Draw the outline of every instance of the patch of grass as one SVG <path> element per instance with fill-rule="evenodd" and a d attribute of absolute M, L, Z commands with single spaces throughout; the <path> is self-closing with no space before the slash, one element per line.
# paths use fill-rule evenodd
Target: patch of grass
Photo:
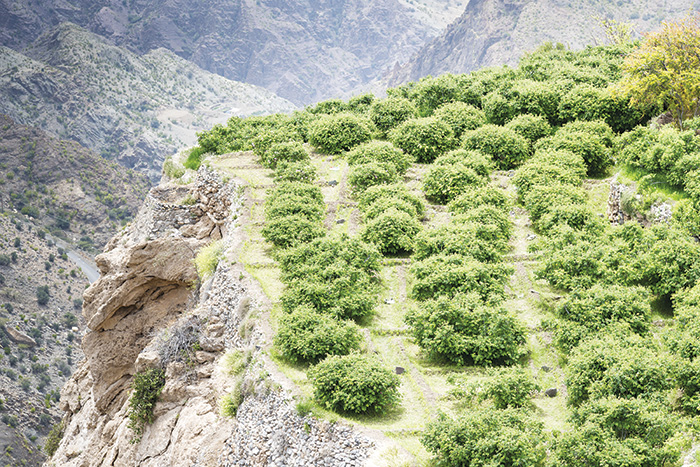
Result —
<path fill-rule="evenodd" d="M 244 400 L 242 388 L 242 382 L 240 378 L 236 381 L 234 388 L 230 393 L 225 395 L 220 399 L 219 404 L 220 414 L 225 417 L 230 418 L 235 418 L 237 414 L 238 409 Z"/>
<path fill-rule="evenodd" d="M 236 376 L 240 374 L 244 371 L 250 360 L 251 355 L 249 352 L 245 352 L 241 350 L 230 350 L 222 357 L 221 363 L 226 373 L 231 376 Z"/>
<path fill-rule="evenodd" d="M 679 201 L 683 199 L 688 199 L 688 195 L 682 190 L 668 183 L 666 177 L 662 174 L 652 173 L 648 172 L 643 169 L 624 165 L 618 167 L 619 173 L 619 181 L 624 184 L 629 184 L 629 182 L 635 182 L 638 186 L 638 190 L 642 191 L 646 194 L 652 194 L 656 193 L 665 198 L 675 201 Z"/>
<path fill-rule="evenodd" d="M 223 256 L 223 251 L 224 247 L 223 242 L 219 240 L 220 241 L 215 241 L 201 248 L 194 260 L 196 269 L 200 280 L 204 280 L 213 274 L 219 262 Z"/>

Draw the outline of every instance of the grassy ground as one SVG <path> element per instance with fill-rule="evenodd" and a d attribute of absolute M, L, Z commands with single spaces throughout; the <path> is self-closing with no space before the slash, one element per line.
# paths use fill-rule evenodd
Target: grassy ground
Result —
<path fill-rule="evenodd" d="M 376 352 L 388 368 L 402 367 L 405 371 L 400 375 L 403 400 L 399 408 L 383 417 L 360 417 L 344 418 L 315 407 L 315 414 L 331 419 L 341 419 L 380 431 L 400 447 L 387 449 L 383 456 L 386 465 L 430 465 L 430 456 L 419 442 L 421 432 L 438 411 L 454 413 L 460 409 L 448 394 L 453 387 L 447 380 L 455 376 L 467 381 L 477 381 L 485 376 L 484 369 L 449 366 L 430 361 L 411 340 L 403 318 L 407 310 L 417 305 L 408 296 L 411 288 L 410 259 L 385 259 L 381 269 L 382 287 L 375 316 L 363 325 L 368 351 Z M 528 356 L 523 363 L 543 389 L 558 388 L 558 397 L 550 398 L 541 393 L 534 397 L 535 413 L 543 422 L 547 430 L 566 430 L 568 413 L 565 402 L 566 389 L 559 356 L 551 343 L 551 337 L 541 327 L 542 321 L 548 317 L 547 307 L 542 304 L 543 298 L 557 295 L 542 282 L 535 280 L 533 272 L 536 265 L 526 250 L 533 234 L 526 212 L 517 208 L 510 213 L 515 227 L 511 252 L 506 259 L 514 266 L 515 272 L 510 282 L 506 307 L 517 315 L 528 330 L 527 346 Z M 214 165 L 230 175 L 248 183 L 245 194 L 248 200 L 249 221 L 245 226 L 248 239 L 232 260 L 242 263 L 250 274 L 259 281 L 273 304 L 271 312 L 272 328 L 281 311 L 279 299 L 283 286 L 279 279 L 279 270 L 271 257 L 271 246 L 265 242 L 260 233 L 264 219 L 263 202 L 267 188 L 271 185 L 271 171 L 257 165 L 251 153 L 219 159 Z M 311 157 L 319 172 L 319 181 L 328 209 L 326 225 L 329 230 L 356 236 L 362 228 L 361 216 L 347 185 L 348 164 L 341 159 L 315 155 Z M 294 382 L 305 397 L 311 399 L 312 389 L 306 377 L 306 367 L 286 363 L 271 348 L 270 353 L 282 372 Z M 416 164 L 408 172 L 405 182 L 412 191 L 422 196 L 421 181 L 430 166 Z M 428 206 L 424 228 L 449 222 L 449 215 L 443 206 Z M 508 174 L 497 173 L 492 183 L 505 189 L 515 198 Z M 596 206 L 606 195 L 607 183 L 600 182 L 591 184 Z M 408 461 L 404 458 L 407 451 L 413 457 Z"/>

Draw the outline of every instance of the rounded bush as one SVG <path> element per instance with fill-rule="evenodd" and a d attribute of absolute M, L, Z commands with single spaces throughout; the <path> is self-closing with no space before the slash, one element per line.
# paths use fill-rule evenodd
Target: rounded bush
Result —
<path fill-rule="evenodd" d="M 551 183 L 547 185 L 538 185 L 530 188 L 524 202 L 525 207 L 529 212 L 531 218 L 535 223 L 545 214 L 551 211 L 554 207 L 564 205 L 585 205 L 587 198 L 587 194 L 582 188 L 564 184 Z"/>
<path fill-rule="evenodd" d="M 456 218 L 455 222 L 460 222 L 475 223 L 482 226 L 492 225 L 495 227 L 496 239 L 506 241 L 509 239 L 513 231 L 513 224 L 506 212 L 496 207 L 488 205 L 480 205 Z"/>
<path fill-rule="evenodd" d="M 526 407 L 531 401 L 531 394 L 541 389 L 533 380 L 531 374 L 521 368 L 510 368 L 499 371 L 485 383 L 484 390 L 480 395 L 480 399 L 491 399 L 496 409 L 519 408 Z"/>
<path fill-rule="evenodd" d="M 555 135 L 539 140 L 535 146 L 536 150 L 544 149 L 567 150 L 579 155 L 585 160 L 588 175 L 601 175 L 612 165 L 611 153 L 613 135 L 609 127 L 604 122 L 573 122 L 561 128 Z"/>
<path fill-rule="evenodd" d="M 359 198 L 359 209 L 363 211 L 367 210 L 369 206 L 375 203 L 378 199 L 385 198 L 394 198 L 403 200 L 414 206 L 418 217 L 422 217 L 425 210 L 424 202 L 417 196 L 409 192 L 408 188 L 403 184 L 393 184 L 391 185 L 380 185 L 368 188 Z"/>
<path fill-rule="evenodd" d="M 320 313 L 309 307 L 299 307 L 290 314 L 281 318 L 278 331 L 274 340 L 281 353 L 292 362 L 306 362 L 315 363 L 329 355 L 346 355 L 353 351 L 358 350 L 363 339 L 358 326 L 350 321 L 341 321 L 331 316 Z"/>
<path fill-rule="evenodd" d="M 448 211 L 456 215 L 465 214 L 469 211 L 483 205 L 489 205 L 504 210 L 510 205 L 509 199 L 501 188 L 490 186 L 483 187 L 469 187 L 463 193 L 448 204 Z"/>
<path fill-rule="evenodd" d="M 369 123 L 360 117 L 353 114 L 342 113 L 332 115 L 328 115 L 321 117 L 310 124 L 309 129 L 309 141 L 319 152 L 327 154 L 339 154 L 352 148 L 371 139 L 371 133 Z"/>
<path fill-rule="evenodd" d="M 264 165 L 273 169 L 275 165 L 267 165 L 269 160 L 266 154 L 269 149 L 275 144 L 280 143 L 285 143 L 296 142 L 301 144 L 301 137 L 297 131 L 293 128 L 285 125 L 284 127 L 260 129 L 259 131 L 252 139 L 253 152 L 260 157 Z"/>
<path fill-rule="evenodd" d="M 405 319 L 417 344 L 434 358 L 460 365 L 506 365 L 514 363 L 522 354 L 522 346 L 525 342 L 525 330 L 515 317 L 508 314 L 505 310 L 485 307 L 478 294 L 472 292 L 467 294 L 458 293 L 452 298 L 441 296 L 436 299 L 422 302 L 419 307 L 408 312 Z"/>
<path fill-rule="evenodd" d="M 416 106 L 408 99 L 401 97 L 389 97 L 389 98 L 377 101 L 373 103 L 370 109 L 370 116 L 371 120 L 384 137 L 389 131 L 406 121 L 418 117 L 418 112 Z"/>
<path fill-rule="evenodd" d="M 263 166 L 274 169 L 282 162 L 296 162 L 310 159 L 308 153 L 301 142 L 295 141 L 291 142 L 274 143 L 261 156 L 261 162 Z"/>
<path fill-rule="evenodd" d="M 339 319 L 359 319 L 371 314 L 376 303 L 376 282 L 369 276 L 365 274 L 350 274 L 339 265 L 335 265 L 330 274 L 326 274 L 324 278 L 312 275 L 289 281 L 281 297 L 281 301 L 284 309 L 290 312 L 301 306 L 308 306 L 321 313 L 332 315 Z"/>
<path fill-rule="evenodd" d="M 473 169 L 458 163 L 449 165 L 434 165 L 426 175 L 423 182 L 423 188 L 426 198 L 438 204 L 446 204 L 464 192 L 468 187 L 481 186 L 487 185 L 488 179 L 476 173 Z"/>
<path fill-rule="evenodd" d="M 540 139 L 552 135 L 552 128 L 545 117 L 538 115 L 523 114 L 516 117 L 505 125 L 507 128 L 511 129 L 532 143 L 533 143 Z"/>
<path fill-rule="evenodd" d="M 407 171 L 411 164 L 411 157 L 388 142 L 380 141 L 372 141 L 363 144 L 355 148 L 348 153 L 347 158 L 348 164 L 353 165 L 357 165 L 371 162 L 386 163 L 393 165 L 397 174 L 403 175 Z"/>
<path fill-rule="evenodd" d="M 369 187 L 377 185 L 390 184 L 398 181 L 398 177 L 393 165 L 389 163 L 371 162 L 351 167 L 348 177 L 348 182 L 352 189 L 353 194 L 356 196 L 362 193 Z"/>
<path fill-rule="evenodd" d="M 516 113 L 513 102 L 504 96 L 498 91 L 492 91 L 482 98 L 482 107 L 489 123 L 496 125 L 504 125 L 514 117 Z"/>
<path fill-rule="evenodd" d="M 317 173 L 316 168 L 307 161 L 292 162 L 278 162 L 273 179 L 276 183 L 287 182 L 292 182 L 313 183 L 317 178 Z"/>
<path fill-rule="evenodd" d="M 481 127 L 477 129 L 465 132 L 462 139 L 464 149 L 474 149 L 479 151 L 492 157 L 498 169 L 509 170 L 518 166 L 528 158 L 530 154 L 529 142 L 512 129 L 489 124 Z"/>
<path fill-rule="evenodd" d="M 474 170 L 479 175 L 485 177 L 489 177 L 493 167 L 493 162 L 490 156 L 484 154 L 479 151 L 474 150 L 456 149 L 435 159 L 434 165 L 449 165 L 459 163 Z"/>
<path fill-rule="evenodd" d="M 521 466 L 544 467 L 547 455 L 547 446 L 542 423 L 525 415 L 521 410 L 513 409 L 500 410 L 492 409 L 468 410 L 464 411 L 454 420 L 443 414 L 439 415 L 437 420 L 429 423 L 421 440 L 427 451 L 435 455 L 438 461 L 437 465 L 452 466 L 486 467 L 505 466 Z"/>
<path fill-rule="evenodd" d="M 394 208 L 400 211 L 405 212 L 414 218 L 418 218 L 416 207 L 407 201 L 402 199 L 390 197 L 391 198 L 380 198 L 366 208 L 363 212 L 364 221 L 367 222 L 374 219 L 389 209 Z"/>
<path fill-rule="evenodd" d="M 416 238 L 416 245 L 413 258 L 416 262 L 428 257 L 443 254 L 448 255 L 455 254 L 472 257 L 481 262 L 500 262 L 502 256 L 509 248 L 507 241 L 489 240 L 482 239 L 481 233 L 483 226 L 473 223 L 451 223 L 446 225 L 421 231 Z"/>
<path fill-rule="evenodd" d="M 314 395 L 317 401 L 326 408 L 340 412 L 360 414 L 369 413 L 383 413 L 400 402 L 401 396 L 399 390 L 400 380 L 396 375 L 382 365 L 376 358 L 359 354 L 352 354 L 344 356 L 330 356 L 311 369 L 307 374 L 314 388 Z"/>
<path fill-rule="evenodd" d="M 421 229 L 421 223 L 413 216 L 403 211 L 390 206 L 390 208 L 367 223 L 361 235 L 362 239 L 367 242 L 375 244 L 380 252 L 385 255 L 394 255 L 412 252 L 415 244 L 415 237 Z"/>
<path fill-rule="evenodd" d="M 306 197 L 295 195 L 289 195 L 282 197 L 269 197 L 265 203 L 265 216 L 268 221 L 275 219 L 296 215 L 302 216 L 310 220 L 322 220 L 325 213 L 325 205 L 321 202 L 313 201 Z"/>
<path fill-rule="evenodd" d="M 262 234 L 265 239 L 274 245 L 281 248 L 287 248 L 300 243 L 304 243 L 325 235 L 326 231 L 322 224 L 319 220 L 309 218 L 301 214 L 290 215 L 292 216 L 281 217 L 277 217 L 268 221 L 262 230 Z"/>
<path fill-rule="evenodd" d="M 449 125 L 435 118 L 428 117 L 419 119 L 410 120 L 405 122 L 390 132 L 389 138 L 393 144 L 415 158 L 418 162 L 425 163 L 430 163 L 437 157 L 455 147 L 456 143 L 453 132 Z"/>
<path fill-rule="evenodd" d="M 451 126 L 456 138 L 460 138 L 464 131 L 468 130 L 472 130 L 484 125 L 487 123 L 485 114 L 482 110 L 463 102 L 452 102 L 443 105 L 436 109 L 433 116 Z"/>
<path fill-rule="evenodd" d="M 533 186 L 557 184 L 569 185 L 576 187 L 580 186 L 586 174 L 586 166 L 581 156 L 565 150 L 541 150 L 531 159 L 517 170 L 512 182 L 517 188 L 518 197 L 521 201 L 525 199 Z"/>

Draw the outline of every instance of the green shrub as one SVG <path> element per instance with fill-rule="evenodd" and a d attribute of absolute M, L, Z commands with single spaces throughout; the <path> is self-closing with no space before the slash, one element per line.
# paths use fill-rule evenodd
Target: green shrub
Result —
<path fill-rule="evenodd" d="M 418 215 L 415 206 L 404 200 L 397 198 L 380 198 L 363 211 L 363 218 L 366 223 L 374 219 L 389 209 L 394 208 L 400 211 L 404 212 L 417 219 Z"/>
<path fill-rule="evenodd" d="M 438 255 L 443 253 L 447 255 L 456 254 L 472 257 L 481 262 L 497 262 L 501 260 L 501 256 L 510 248 L 507 241 L 503 240 L 483 239 L 484 226 L 475 223 L 465 222 L 467 223 L 452 223 L 435 228 L 422 230 L 417 236 L 413 259 L 419 261 L 430 256 Z"/>
<path fill-rule="evenodd" d="M 537 185 L 529 188 L 524 199 L 524 204 L 529 213 L 531 219 L 536 222 L 544 215 L 549 212 L 557 206 L 568 205 L 583 205 L 586 203 L 587 195 L 585 191 L 579 187 L 566 184 L 559 184 L 552 182 L 545 185 Z"/>
<path fill-rule="evenodd" d="M 513 183 L 517 187 L 519 200 L 524 200 L 532 187 L 539 185 L 563 184 L 575 187 L 580 186 L 586 174 L 586 166 L 581 156 L 565 150 L 539 150 L 535 156 L 518 169 L 513 179 Z"/>
<path fill-rule="evenodd" d="M 592 210 L 586 205 L 570 203 L 571 204 L 562 204 L 553 206 L 536 221 L 533 223 L 534 229 L 543 234 L 548 235 L 554 230 L 564 225 L 567 225 L 577 230 L 581 230 L 585 228 L 590 224 L 600 221 L 600 218 L 594 214 Z"/>
<path fill-rule="evenodd" d="M 309 141 L 319 152 L 327 154 L 339 154 L 352 148 L 371 139 L 371 133 L 369 123 L 360 117 L 353 114 L 341 113 L 337 114 L 324 116 L 311 123 L 309 127 Z"/>
<path fill-rule="evenodd" d="M 681 408 L 688 414 L 694 416 L 700 414 L 700 360 L 696 358 L 693 362 L 684 362 L 680 367 L 677 379 L 682 393 L 679 400 Z"/>
<path fill-rule="evenodd" d="M 624 467 L 632 465 L 649 466 L 679 465 L 682 453 L 688 450 L 691 444 L 684 427 L 678 416 L 671 413 L 656 401 L 641 398 L 632 400 L 609 397 L 591 402 L 574 411 L 572 418 L 575 428 L 555 439 L 552 463 L 566 467 L 577 467 L 583 465 L 603 465 L 613 467 Z"/>
<path fill-rule="evenodd" d="M 309 199 L 309 202 L 322 203 L 323 201 L 323 195 L 319 187 L 311 184 L 298 182 L 290 182 L 286 183 L 281 183 L 268 193 L 268 198 L 274 198 L 290 196 L 294 196 L 303 197 Z"/>
<path fill-rule="evenodd" d="M 446 123 L 451 127 L 456 138 L 460 138 L 464 131 L 475 129 L 486 124 L 486 116 L 483 111 L 471 105 L 461 102 L 450 102 L 441 106 L 435 110 L 433 116 L 438 119 Z"/>
<path fill-rule="evenodd" d="M 389 370 L 384 367 L 376 358 L 358 354 L 353 354 L 344 356 L 330 356 L 307 372 L 314 388 L 314 396 L 320 404 L 329 409 L 341 412 L 361 414 L 366 413 L 383 413 L 399 403 L 401 396 L 398 390 L 400 383 L 399 378 Z"/>
<path fill-rule="evenodd" d="M 263 165 L 270 168 L 274 168 L 274 156 L 269 156 L 267 153 L 274 145 L 282 143 L 298 143 L 298 145 L 283 145 L 277 148 L 284 154 L 293 154 L 298 156 L 299 153 L 298 148 L 302 139 L 296 129 L 290 126 L 283 126 L 281 127 L 273 127 L 263 128 L 258 131 L 252 139 L 253 152 L 260 157 Z"/>
<path fill-rule="evenodd" d="M 411 157 L 388 142 L 382 141 L 372 141 L 358 146 L 349 152 L 347 156 L 347 160 L 350 165 L 357 165 L 371 162 L 386 163 L 393 165 L 397 174 L 401 175 L 405 174 L 411 164 Z"/>
<path fill-rule="evenodd" d="M 516 110 L 514 107 L 514 103 L 507 98 L 498 91 L 492 91 L 482 98 L 482 107 L 489 123 L 495 125 L 504 125 L 516 115 Z"/>
<path fill-rule="evenodd" d="M 557 149 L 570 151 L 581 156 L 586 164 L 588 175 L 602 175 L 612 163 L 611 155 L 612 139 L 612 132 L 606 124 L 601 122 L 573 122 L 561 128 L 554 136 L 540 139 L 535 146 L 535 150 L 544 149 Z"/>
<path fill-rule="evenodd" d="M 562 320 L 577 325 L 573 328 L 565 325 L 555 329 L 555 338 L 559 346 L 567 351 L 576 346 L 581 338 L 603 330 L 608 325 L 618 323 L 626 323 L 633 332 L 643 335 L 648 332 L 651 321 L 650 297 L 645 289 L 637 287 L 630 287 L 613 284 L 597 284 L 590 288 L 574 290 L 566 299 L 564 303 L 556 309 L 556 315 Z M 573 329 L 579 329 L 579 332 L 572 332 Z"/>
<path fill-rule="evenodd" d="M 415 207 L 418 217 L 422 217 L 425 210 L 424 202 L 418 197 L 411 193 L 404 184 L 393 184 L 391 185 L 382 185 L 369 188 L 360 196 L 358 206 L 361 211 L 366 211 L 370 205 L 374 204 L 378 199 L 387 198 L 393 198 L 400 199 L 409 203 Z"/>
<path fill-rule="evenodd" d="M 289 182 L 300 182 L 309 184 L 314 182 L 317 178 L 317 172 L 315 167 L 307 161 L 300 161 L 298 162 L 282 162 L 277 165 L 273 178 L 276 183 Z"/>
<path fill-rule="evenodd" d="M 201 248 L 197 254 L 194 260 L 195 267 L 199 278 L 203 281 L 213 274 L 219 262 L 223 257 L 224 245 L 221 240 L 217 240 Z"/>
<path fill-rule="evenodd" d="M 235 418 L 238 410 L 244 399 L 242 389 L 242 383 L 240 379 L 237 379 L 234 389 L 228 394 L 224 395 L 219 402 L 219 407 L 221 415 L 228 418 Z"/>
<path fill-rule="evenodd" d="M 454 420 L 441 413 L 435 421 L 429 423 L 421 439 L 427 451 L 437 457 L 438 465 L 480 467 L 514 466 L 544 467 L 546 458 L 546 447 L 542 423 L 531 418 L 516 409 L 487 409 L 464 412 Z"/>
<path fill-rule="evenodd" d="M 424 163 L 432 162 L 438 156 L 452 149 L 456 146 L 456 141 L 452 130 L 449 125 L 434 118 L 427 118 L 410 120 L 405 122 L 390 132 L 389 138 L 394 145 L 413 157 L 419 162 Z"/>
<path fill-rule="evenodd" d="M 623 398 L 631 398 L 669 389 L 674 385 L 674 376 L 672 371 L 673 365 L 669 357 L 658 354 L 652 343 L 646 342 L 634 335 L 630 335 L 623 330 L 585 341 L 572 351 L 566 371 L 566 380 L 569 396 L 568 403 L 574 406 L 578 406 L 587 401 L 612 396 Z"/>
<path fill-rule="evenodd" d="M 464 214 L 473 209 L 482 205 L 489 205 L 505 211 L 510 204 L 508 198 L 505 194 L 502 189 L 491 186 L 483 187 L 469 187 L 463 194 L 451 201 L 448 205 L 449 212 L 456 214 Z"/>
<path fill-rule="evenodd" d="M 206 153 L 201 147 L 196 147 L 191 149 L 186 159 L 183 164 L 184 168 L 194 170 L 198 170 L 201 164 L 202 158 Z"/>
<path fill-rule="evenodd" d="M 545 117 L 538 115 L 523 114 L 516 117 L 506 124 L 505 127 L 511 129 L 521 136 L 532 143 L 537 141 L 552 134 L 552 128 Z"/>
<path fill-rule="evenodd" d="M 347 111 L 348 109 L 347 104 L 340 99 L 329 99 L 318 103 L 312 107 L 310 106 L 305 109 L 305 111 L 311 114 L 335 114 Z"/>
<path fill-rule="evenodd" d="M 129 420 L 128 427 L 134 431 L 133 443 L 138 443 L 141 439 L 146 425 L 154 422 L 153 410 L 163 388 L 165 384 L 165 375 L 162 369 L 157 368 L 155 369 L 149 369 L 135 374 L 132 384 L 132 394 L 129 403 L 129 407 L 128 416 Z"/>
<path fill-rule="evenodd" d="M 511 368 L 509 369 L 503 369 L 495 373 L 493 377 L 489 378 L 484 385 L 484 389 L 480 394 L 480 399 L 491 399 L 494 405 L 497 409 L 518 408 L 526 407 L 531 401 L 531 397 L 533 393 L 541 389 L 532 379 L 532 375 L 522 368 Z"/>
<path fill-rule="evenodd" d="M 293 194 L 287 194 L 283 196 L 269 196 L 265 202 L 265 216 L 268 222 L 276 219 L 290 216 L 299 215 L 311 220 L 321 221 L 324 217 L 326 208 L 323 202 L 316 201 L 306 197 Z"/>
<path fill-rule="evenodd" d="M 45 285 L 46 286 L 38 286 L 36 289 L 36 293 L 37 303 L 41 306 L 43 306 L 47 304 L 50 298 L 49 288 Z"/>
<path fill-rule="evenodd" d="M 308 307 L 300 307 L 280 320 L 278 333 L 275 337 L 275 344 L 279 349 L 282 355 L 293 362 L 304 362 L 315 363 L 329 355 L 346 355 L 353 351 L 358 349 L 363 339 L 358 326 L 351 322 L 338 320 L 331 316 L 319 313 Z"/>
<path fill-rule="evenodd" d="M 420 222 L 413 216 L 403 211 L 393 208 L 389 208 L 384 212 L 368 222 L 362 232 L 361 237 L 365 242 L 375 244 L 380 252 L 385 255 L 395 255 L 413 252 L 416 236 L 421 228 Z"/>
<path fill-rule="evenodd" d="M 64 434 L 64 425 L 63 421 L 62 421 L 54 425 L 48 435 L 44 444 L 44 450 L 47 456 L 50 458 L 52 457 L 58 448 Z"/>
<path fill-rule="evenodd" d="M 262 165 L 269 168 L 275 169 L 278 164 L 285 162 L 295 162 L 307 160 L 309 159 L 309 155 L 301 142 L 295 141 L 288 142 L 279 142 L 271 144 L 269 148 L 260 156 Z"/>
<path fill-rule="evenodd" d="M 376 101 L 375 96 L 371 93 L 366 93 L 361 95 L 355 96 L 349 99 L 347 105 L 348 110 L 354 113 L 360 114 L 364 114 L 369 113 L 371 107 Z"/>
<path fill-rule="evenodd" d="M 370 108 L 370 118 L 382 136 L 386 136 L 389 131 L 406 121 L 418 117 L 417 107 L 410 100 L 400 97 L 390 97 L 386 99 L 375 101 Z"/>
<path fill-rule="evenodd" d="M 457 149 L 435 159 L 434 165 L 440 165 L 447 166 L 455 164 L 461 164 L 474 170 L 479 175 L 485 177 L 489 177 L 493 167 L 493 162 L 490 156 L 484 154 L 478 151 L 472 150 Z"/>
<path fill-rule="evenodd" d="M 378 185 L 391 184 L 398 181 L 398 177 L 394 165 L 389 163 L 373 162 L 353 166 L 348 175 L 348 183 L 352 188 L 353 195 L 357 196 L 364 192 L 369 187 Z"/>
<path fill-rule="evenodd" d="M 487 240 L 494 241 L 508 241 L 512 234 L 513 230 L 513 224 L 504 210 L 488 205 L 481 205 L 455 218 L 455 222 L 459 222 L 474 223 L 483 226 L 494 226 L 493 235 Z"/>
<path fill-rule="evenodd" d="M 296 279 L 289 281 L 281 297 L 281 301 L 284 309 L 289 312 L 301 306 L 307 305 L 319 312 L 330 314 L 340 319 L 350 319 L 357 320 L 371 314 L 376 303 L 376 296 L 377 284 L 370 276 L 361 274 L 348 274 L 344 271 L 335 268 L 332 275 L 327 273 L 326 277 L 310 276 L 303 279 Z"/>
<path fill-rule="evenodd" d="M 175 163 L 172 159 L 172 157 L 167 157 L 163 164 L 163 172 L 168 178 L 173 179 L 179 179 L 183 176 L 185 172 L 185 168 L 179 164 Z"/>
<path fill-rule="evenodd" d="M 508 170 L 518 166 L 528 158 L 530 154 L 529 142 L 510 128 L 489 124 L 474 130 L 467 131 L 463 134 L 462 141 L 464 149 L 474 149 L 479 151 L 492 157 L 498 169 Z"/>
<path fill-rule="evenodd" d="M 425 300 L 443 295 L 450 297 L 460 293 L 477 292 L 485 303 L 492 304 L 500 303 L 505 297 L 504 287 L 513 272 L 512 267 L 504 264 L 481 263 L 471 258 L 460 255 L 450 255 L 442 254 L 429 257 L 414 264 L 410 270 L 416 278 L 411 293 L 411 297 L 418 300 Z"/>
<path fill-rule="evenodd" d="M 316 219 L 310 219 L 300 213 L 295 215 L 274 218 L 268 221 L 262 230 L 262 234 L 265 239 L 274 245 L 280 248 L 288 248 L 295 245 L 308 242 L 312 240 L 326 235 L 326 231 L 321 222 Z"/>
<path fill-rule="evenodd" d="M 423 181 L 423 188 L 426 198 L 438 204 L 446 204 L 466 191 L 467 188 L 482 186 L 487 185 L 488 179 L 476 173 L 473 169 L 459 163 L 449 165 L 434 165 L 426 175 Z"/>
<path fill-rule="evenodd" d="M 250 354 L 239 350 L 229 350 L 222 358 L 222 364 L 226 373 L 230 376 L 238 376 L 244 371 L 250 360 Z"/>
<path fill-rule="evenodd" d="M 508 365 L 514 363 L 522 354 L 521 346 L 525 343 L 524 330 L 515 317 L 510 315 L 504 309 L 486 307 L 477 293 L 472 292 L 467 294 L 457 293 L 452 299 L 442 295 L 435 299 L 422 302 L 418 309 L 412 309 L 406 314 L 405 319 L 417 344 L 433 358 L 460 365 Z"/>

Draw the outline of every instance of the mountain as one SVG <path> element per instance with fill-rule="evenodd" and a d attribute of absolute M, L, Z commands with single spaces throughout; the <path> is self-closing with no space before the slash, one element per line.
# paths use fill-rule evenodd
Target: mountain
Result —
<path fill-rule="evenodd" d="M 243 116 L 262 113 L 290 111 L 294 108 L 292 104 L 263 89 L 229 80 L 208 72 L 164 49 L 155 49 L 142 56 L 110 44 L 98 36 L 70 23 L 63 23 L 38 38 L 21 53 L 0 46 L 0 113 L 5 113 L 19 123 L 36 126 L 63 138 L 73 140 L 129 168 L 135 168 L 150 175 L 153 180 L 158 179 L 164 157 L 195 141 L 195 132 L 221 122 L 232 116 Z"/>
<path fill-rule="evenodd" d="M 468 0 L 217 0 L 203 3 L 180 0 L 77 1 L 35 0 L 28 2 L 0 1 L 0 44 L 19 50 L 30 44 L 44 31 L 65 21 L 73 22 L 107 38 L 113 43 L 142 54 L 163 47 L 209 71 L 230 79 L 262 86 L 299 105 L 341 95 L 381 75 L 384 70 L 406 60 L 461 12 Z"/>
<path fill-rule="evenodd" d="M 523 54 L 536 48 L 545 42 L 559 42 L 573 49 L 580 49 L 588 45 L 605 42 L 605 36 L 597 18 L 612 19 L 632 23 L 637 34 L 657 29 L 661 21 L 680 17 L 699 5 L 698 0 L 670 0 L 663 2 L 648 0 L 597 1 L 589 0 L 574 2 L 562 0 L 472 0 L 458 19 L 444 30 L 442 34 L 427 44 L 404 65 L 393 70 L 388 79 L 389 87 L 430 75 L 434 76 L 444 73 L 464 73 L 488 66 L 508 64 L 515 65 Z"/>

